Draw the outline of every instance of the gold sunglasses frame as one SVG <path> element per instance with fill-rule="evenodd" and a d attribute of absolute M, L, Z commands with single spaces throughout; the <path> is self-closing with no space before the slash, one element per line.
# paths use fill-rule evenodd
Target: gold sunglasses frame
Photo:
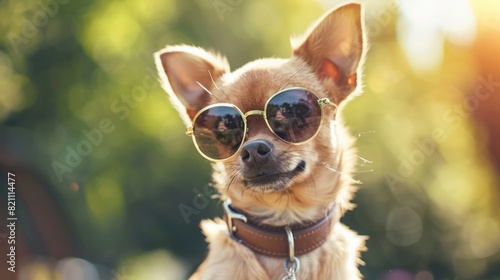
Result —
<path fill-rule="evenodd" d="M 323 123 L 324 116 L 323 107 L 327 105 L 333 105 L 337 110 L 338 106 L 327 98 L 320 98 L 313 92 L 304 88 L 298 87 L 293 87 L 281 90 L 274 94 L 267 100 L 263 110 L 251 110 L 245 113 L 242 112 L 236 105 L 229 103 L 218 103 L 207 106 L 201 109 L 195 116 L 192 122 L 194 124 L 186 129 L 186 135 L 192 137 L 194 145 L 198 151 L 204 158 L 214 162 L 224 162 L 235 156 L 239 152 L 246 140 L 248 126 L 247 125 L 247 117 L 253 115 L 260 115 L 264 118 L 265 122 L 269 129 L 277 138 L 286 143 L 293 145 L 299 145 L 304 144 L 314 139 L 317 135 Z M 308 139 L 298 143 L 286 141 L 277 135 L 270 126 L 266 113 L 269 103 L 275 96 L 291 90 L 302 90 L 308 92 L 318 99 L 317 101 L 320 107 L 321 117 L 318 128 L 314 134 Z M 214 107 L 227 107 L 235 109 L 243 118 L 244 126 L 242 140 L 238 148 L 233 155 L 223 159 L 215 159 L 208 156 L 202 152 L 197 142 L 194 133 L 194 125 L 199 115 Z"/>

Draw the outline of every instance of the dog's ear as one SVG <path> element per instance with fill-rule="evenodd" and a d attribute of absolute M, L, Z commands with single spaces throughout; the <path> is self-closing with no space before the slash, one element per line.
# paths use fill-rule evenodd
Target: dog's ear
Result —
<path fill-rule="evenodd" d="M 169 46 L 155 53 L 155 62 L 164 87 L 170 97 L 172 102 L 180 114 L 186 125 L 190 126 L 194 117 L 198 111 L 207 105 L 210 99 L 210 94 L 205 90 L 211 88 L 215 82 L 225 73 L 229 72 L 229 66 L 225 58 L 216 54 L 210 53 L 200 48 L 190 46 L 181 45 L 177 46 Z"/>
<path fill-rule="evenodd" d="M 363 39 L 363 25 L 361 19 L 361 4 L 348 4 L 333 10 L 327 13 L 314 24 L 310 28 L 302 38 L 292 38 L 292 42 L 293 54 L 301 58 L 312 67 L 318 77 L 330 92 L 338 92 L 334 98 L 337 102 L 343 101 L 356 87 L 358 82 L 358 67 L 362 59 L 364 46 Z"/>

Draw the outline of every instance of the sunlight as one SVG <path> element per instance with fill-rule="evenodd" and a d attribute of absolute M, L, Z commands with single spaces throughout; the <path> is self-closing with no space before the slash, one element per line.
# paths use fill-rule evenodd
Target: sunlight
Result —
<path fill-rule="evenodd" d="M 476 29 L 475 19 L 470 4 L 465 0 L 450 0 L 438 2 L 430 0 L 413 1 L 407 0 L 401 0 L 400 4 L 401 16 L 398 22 L 398 38 L 403 49 L 412 67 L 418 71 L 429 71 L 438 68 L 442 63 L 445 39 L 457 45 L 467 45 L 472 43 L 475 37 Z"/>

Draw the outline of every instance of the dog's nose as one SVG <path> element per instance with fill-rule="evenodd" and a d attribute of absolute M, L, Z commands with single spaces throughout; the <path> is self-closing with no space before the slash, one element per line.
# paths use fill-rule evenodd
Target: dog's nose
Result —
<path fill-rule="evenodd" d="M 255 140 L 249 142 L 244 145 L 240 154 L 241 159 L 246 163 L 251 163 L 253 162 L 258 165 L 264 164 L 268 159 L 274 146 L 269 141 L 263 140 Z"/>

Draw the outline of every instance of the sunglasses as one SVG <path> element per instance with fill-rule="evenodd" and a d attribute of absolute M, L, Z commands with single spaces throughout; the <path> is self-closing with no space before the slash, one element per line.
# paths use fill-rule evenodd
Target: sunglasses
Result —
<path fill-rule="evenodd" d="M 323 118 L 323 106 L 330 105 L 338 107 L 327 98 L 320 98 L 310 91 L 303 88 L 288 88 L 277 93 L 270 97 L 266 103 L 263 111 L 259 110 L 252 110 L 244 113 L 235 105 L 227 103 L 221 103 L 210 105 L 200 110 L 193 119 L 193 126 L 187 128 L 186 134 L 193 137 L 194 144 L 202 156 L 211 161 L 224 161 L 235 155 L 243 145 L 247 131 L 247 117 L 251 115 L 262 115 L 269 129 L 279 138 L 288 144 L 302 144 L 312 139 L 318 134 Z"/>

